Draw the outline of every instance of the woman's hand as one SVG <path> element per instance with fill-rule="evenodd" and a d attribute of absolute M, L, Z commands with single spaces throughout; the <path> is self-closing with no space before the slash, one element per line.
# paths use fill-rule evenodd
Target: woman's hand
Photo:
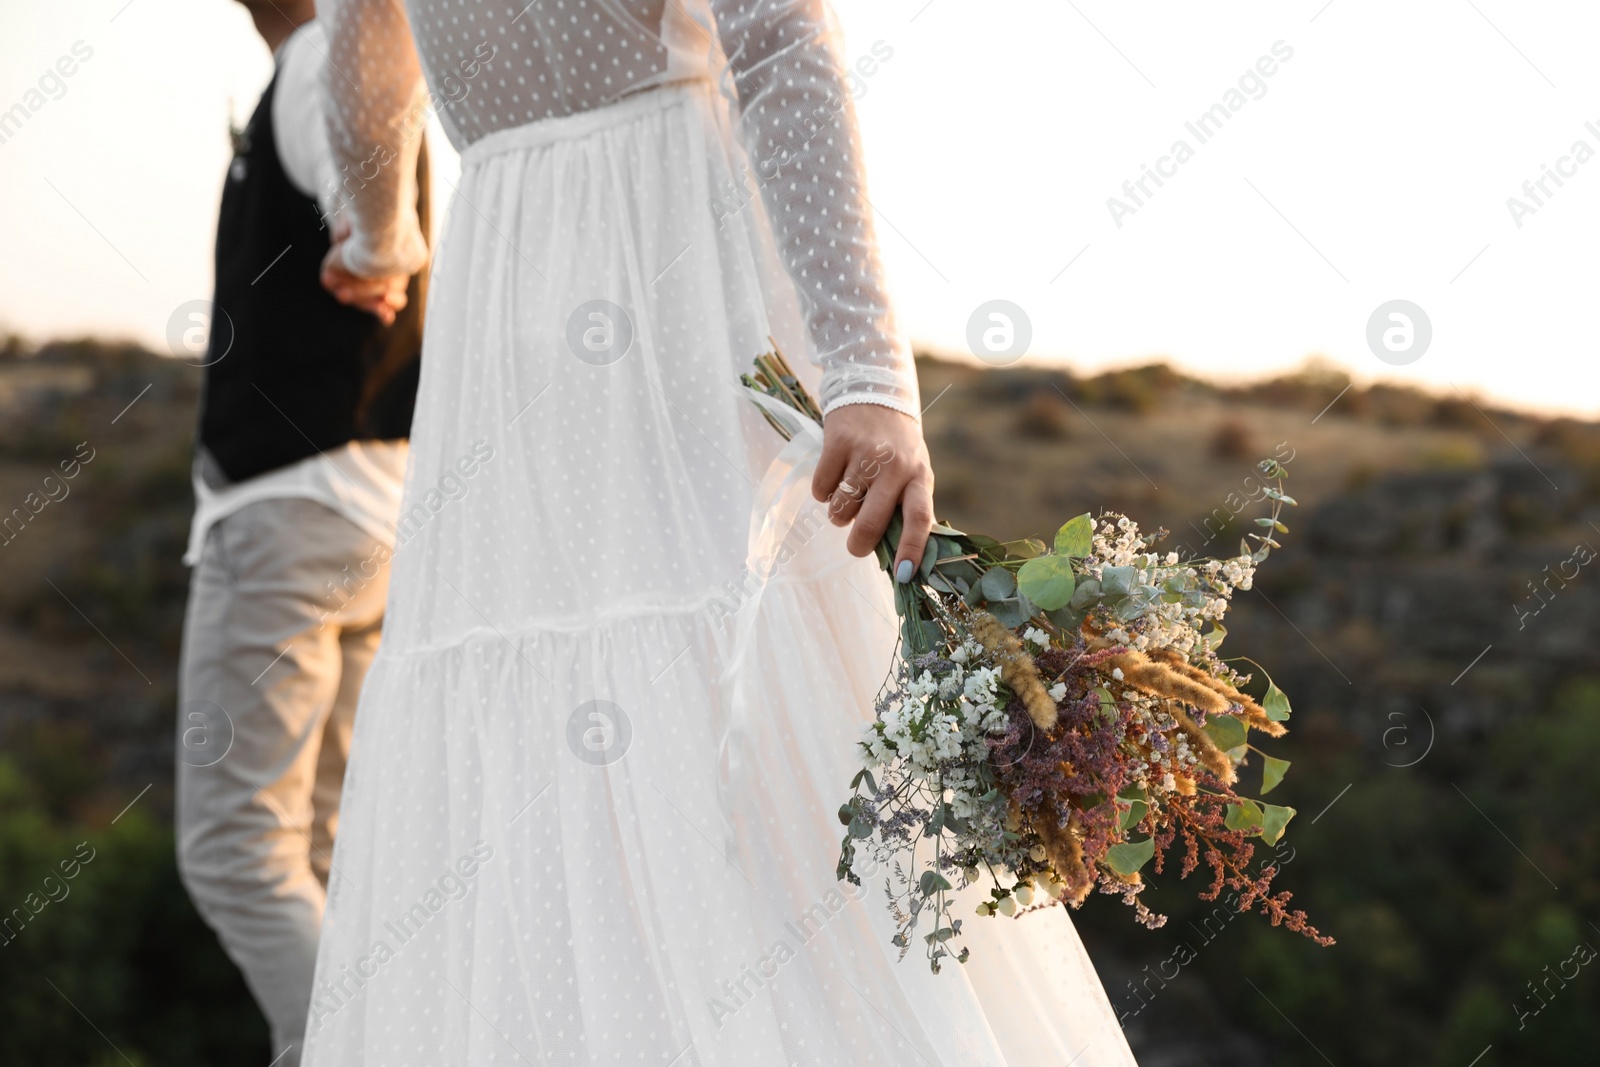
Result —
<path fill-rule="evenodd" d="M 894 409 L 868 402 L 837 407 L 825 417 L 823 450 L 813 480 L 813 497 L 828 504 L 829 516 L 836 526 L 854 523 L 846 545 L 855 556 L 869 555 L 882 539 L 898 505 L 904 522 L 893 571 L 896 581 L 909 582 L 921 562 L 934 517 L 932 501 L 934 478 L 919 422 Z"/>
<path fill-rule="evenodd" d="M 369 278 L 351 272 L 344 264 L 342 252 L 352 230 L 348 219 L 339 218 L 334 221 L 332 244 L 322 264 L 321 284 L 340 302 L 371 313 L 386 325 L 392 324 L 398 312 L 406 306 L 410 276 L 403 275 Z"/>

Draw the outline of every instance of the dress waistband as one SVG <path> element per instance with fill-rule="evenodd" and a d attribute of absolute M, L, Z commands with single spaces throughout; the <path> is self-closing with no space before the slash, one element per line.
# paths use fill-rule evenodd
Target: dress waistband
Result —
<path fill-rule="evenodd" d="M 507 152 L 537 147 L 560 141 L 578 139 L 678 105 L 709 92 L 711 85 L 709 79 L 695 78 L 671 82 L 626 96 L 615 102 L 565 116 L 544 119 L 491 132 L 468 145 L 459 155 L 463 169 L 476 165 L 491 156 Z"/>

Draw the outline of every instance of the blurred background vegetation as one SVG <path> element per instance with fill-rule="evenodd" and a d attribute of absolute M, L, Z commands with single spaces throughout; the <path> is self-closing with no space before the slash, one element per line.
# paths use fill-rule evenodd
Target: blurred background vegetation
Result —
<path fill-rule="evenodd" d="M 1096 897 L 1075 917 L 1143 1065 L 1592 1064 L 1600 1041 L 1600 979 L 1576 948 L 1600 944 L 1600 605 L 1589 563 L 1600 542 L 1600 425 L 1507 412 L 1458 394 L 1441 398 L 1394 386 L 1353 387 L 1340 372 L 1315 363 L 1277 380 L 1228 389 L 1188 378 L 1159 363 L 1087 378 L 1040 366 L 993 370 L 925 357 L 919 360 L 942 517 L 999 536 L 1047 535 L 1072 513 L 1110 507 L 1171 530 L 1170 549 L 1200 554 L 1229 553 L 1260 508 L 1241 506 L 1255 459 L 1288 456 L 1291 532 L 1233 611 L 1225 654 L 1250 653 L 1294 700 L 1291 735 L 1268 745 L 1295 766 L 1271 799 L 1299 809 L 1286 837 L 1294 851 L 1278 882 L 1339 945 L 1324 950 L 1247 914 L 1220 923 L 1170 868 L 1146 897 L 1172 917 L 1165 929 L 1144 931 L 1113 897 Z M 170 826 L 176 661 L 188 572 L 180 563 L 191 505 L 188 470 L 199 371 L 135 348 L 87 341 L 34 346 L 14 338 L 0 344 L 0 516 L 22 506 L 30 516 L 0 549 L 0 909 L 29 917 L 0 947 L 0 1064 L 54 1065 L 267 1063 L 266 1030 L 232 964 L 194 913 L 176 875 Z M 85 442 L 94 451 L 61 500 L 24 504 Z M 67 895 L 50 901 L 43 879 L 54 873 Z M 94 854 L 66 881 L 60 863 Z M 1180 945 L 1195 957 L 1174 967 Z"/>

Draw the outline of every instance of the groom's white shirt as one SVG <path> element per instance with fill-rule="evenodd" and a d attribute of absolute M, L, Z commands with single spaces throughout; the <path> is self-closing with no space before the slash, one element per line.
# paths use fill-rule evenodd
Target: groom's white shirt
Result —
<path fill-rule="evenodd" d="M 193 473 L 196 507 L 184 562 L 191 566 L 198 562 L 210 526 L 248 505 L 267 499 L 310 498 L 335 511 L 390 548 L 394 548 L 408 448 L 406 441 L 354 441 L 327 452 L 217 490 L 206 484 L 198 458 Z M 326 217 L 335 168 L 324 117 L 324 96 L 320 75 L 327 51 L 326 35 L 319 21 L 313 20 L 297 28 L 275 51 L 277 84 L 271 109 L 277 154 L 291 183 L 304 194 L 318 199 Z"/>

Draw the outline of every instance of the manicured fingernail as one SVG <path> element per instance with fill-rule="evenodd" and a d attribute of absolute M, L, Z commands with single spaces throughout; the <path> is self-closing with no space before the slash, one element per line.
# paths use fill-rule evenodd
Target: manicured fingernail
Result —
<path fill-rule="evenodd" d="M 904 584 L 910 581 L 914 570 L 913 561 L 909 559 L 904 559 L 897 566 L 895 573 L 896 580 L 900 583 Z"/>

